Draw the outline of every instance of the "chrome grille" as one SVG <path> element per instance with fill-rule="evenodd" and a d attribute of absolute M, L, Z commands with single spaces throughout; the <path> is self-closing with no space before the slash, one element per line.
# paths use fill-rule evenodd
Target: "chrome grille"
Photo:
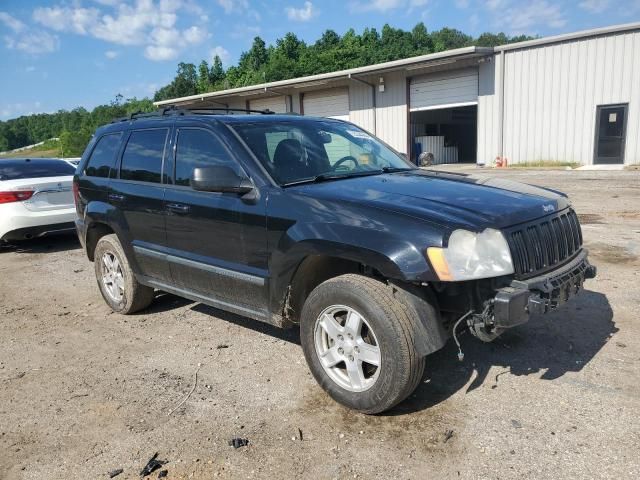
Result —
<path fill-rule="evenodd" d="M 506 235 L 511 252 L 516 276 L 520 278 L 531 277 L 549 270 L 556 266 L 561 264 L 573 257 L 580 249 L 582 245 L 582 235 L 580 225 L 577 216 L 573 210 L 569 209 L 552 217 L 546 218 L 507 230 Z"/>

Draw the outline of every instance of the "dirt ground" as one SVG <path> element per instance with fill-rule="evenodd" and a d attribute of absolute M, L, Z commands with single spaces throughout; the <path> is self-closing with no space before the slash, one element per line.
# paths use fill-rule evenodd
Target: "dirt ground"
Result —
<path fill-rule="evenodd" d="M 637 478 L 640 473 L 640 342 L 640 171 L 477 171 L 482 175 L 493 174 L 569 192 L 582 219 L 585 242 L 600 273 L 580 296 L 560 310 L 511 331 L 490 345 L 463 334 L 465 361 L 458 363 L 452 343 L 428 358 L 426 375 L 414 396 L 386 415 L 364 417 L 332 402 L 315 383 L 306 367 L 296 330 L 280 330 L 168 295 L 160 295 L 149 310 L 129 318 L 111 313 L 99 295 L 93 271 L 74 238 L 46 239 L 0 249 L 0 479 L 98 479 L 119 468 L 125 470 L 116 479 L 134 479 L 154 452 L 167 462 L 168 478 L 387 478 L 410 479 L 443 478 Z M 227 443 L 233 437 L 249 438 L 249 446 L 235 450 Z M 198 367 L 197 387 L 184 405 L 168 415 L 191 390 Z"/>

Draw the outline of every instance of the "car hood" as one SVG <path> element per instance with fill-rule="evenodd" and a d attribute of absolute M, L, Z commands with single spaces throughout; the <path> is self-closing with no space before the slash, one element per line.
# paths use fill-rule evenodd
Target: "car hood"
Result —
<path fill-rule="evenodd" d="M 290 189 L 304 195 L 330 201 L 355 203 L 410 216 L 444 226 L 481 230 L 488 227 L 503 228 L 535 219 L 568 207 L 570 203 L 565 194 L 548 189 L 497 178 L 478 178 L 473 176 L 417 169 L 413 171 L 350 178 L 296 186 Z"/>

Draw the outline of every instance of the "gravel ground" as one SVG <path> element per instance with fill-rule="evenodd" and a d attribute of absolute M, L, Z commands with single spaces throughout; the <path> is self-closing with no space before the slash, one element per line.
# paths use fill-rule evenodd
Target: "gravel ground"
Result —
<path fill-rule="evenodd" d="M 169 478 L 499 478 L 637 478 L 640 474 L 639 381 L 640 355 L 638 311 L 640 297 L 640 171 L 592 172 L 509 170 L 490 173 L 568 192 L 581 216 L 586 243 L 600 274 L 577 299 L 551 315 L 536 318 L 488 345 L 463 334 L 464 363 L 458 363 L 452 343 L 429 358 L 423 382 L 411 398 L 386 415 L 364 416 L 344 409 L 329 399 L 314 382 L 305 364 L 296 330 L 283 331 L 168 295 L 161 295 L 149 310 L 129 318 L 110 313 L 97 291 L 92 267 L 73 238 L 46 239 L 0 249 L 0 479 L 100 479 L 119 467 L 125 471 L 116 478 L 139 478 L 139 472 L 155 451 L 165 461 Z M 236 450 L 227 444 L 230 437 L 248 437 L 250 445 Z M 192 389 L 197 369 L 197 387 L 182 407 L 169 414 Z"/>

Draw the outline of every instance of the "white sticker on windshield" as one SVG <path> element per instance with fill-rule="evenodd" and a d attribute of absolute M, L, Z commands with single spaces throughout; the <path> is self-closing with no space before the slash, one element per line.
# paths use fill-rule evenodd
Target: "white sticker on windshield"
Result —
<path fill-rule="evenodd" d="M 368 134 L 364 132 L 351 130 L 347 130 L 347 134 L 348 132 L 352 137 L 356 138 L 367 139 L 365 140 L 370 140 L 371 138 Z"/>

